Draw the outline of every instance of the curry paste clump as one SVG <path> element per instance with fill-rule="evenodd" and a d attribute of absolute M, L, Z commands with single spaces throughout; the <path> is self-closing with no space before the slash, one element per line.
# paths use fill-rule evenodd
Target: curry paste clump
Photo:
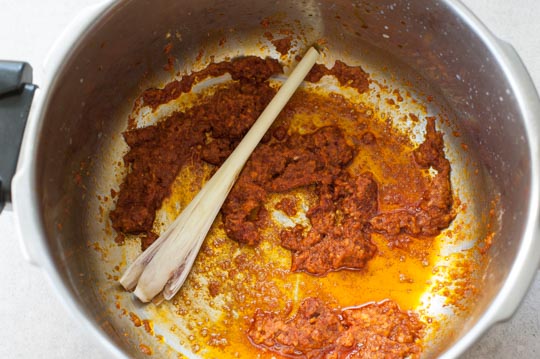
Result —
<path fill-rule="evenodd" d="M 221 89 L 208 101 L 193 107 L 185 112 L 178 112 L 154 126 L 130 130 L 124 133 L 124 138 L 130 149 L 123 160 L 131 169 L 121 185 L 115 210 L 110 215 L 113 226 L 117 231 L 129 234 L 146 234 L 150 237 L 155 237 L 151 233 L 156 213 L 163 201 L 170 193 L 170 187 L 182 167 L 193 161 L 206 161 L 213 164 L 219 164 L 229 155 L 275 94 L 275 91 L 265 80 L 275 73 L 281 72 L 281 67 L 275 60 L 246 57 L 234 61 L 216 64 L 168 85 L 163 89 L 150 89 L 145 91 L 142 96 L 144 103 L 154 108 L 173 99 L 190 90 L 196 80 L 210 76 L 217 76 L 229 71 L 237 81 L 225 89 Z"/>
<path fill-rule="evenodd" d="M 278 313 L 258 311 L 255 313 L 253 322 L 247 334 L 254 344 L 285 355 L 330 359 L 335 358 L 365 359 L 380 358 L 408 358 L 417 357 L 421 350 L 418 342 L 422 335 L 423 325 L 416 314 L 402 312 L 395 303 L 388 301 L 366 305 L 361 307 L 339 310 L 331 308 L 321 301 L 315 298 L 307 298 L 300 306 L 294 317 L 288 319 Z"/>
<path fill-rule="evenodd" d="M 347 173 L 346 168 L 354 156 L 354 149 L 346 143 L 343 133 L 337 127 L 324 127 L 311 134 L 287 136 L 284 140 L 262 145 L 255 151 L 223 207 L 225 229 L 228 235 L 237 241 L 253 245 L 260 241 L 259 223 L 268 213 L 262 208 L 268 194 L 287 192 L 299 187 L 312 186 L 320 201 L 307 212 L 311 227 L 307 229 L 299 225 L 291 229 L 284 229 L 281 233 L 282 246 L 292 251 L 292 270 L 320 274 L 343 268 L 363 268 L 367 260 L 375 254 L 376 249 L 365 230 L 369 220 L 377 211 L 377 186 L 371 175 L 367 173 L 355 178 Z"/>

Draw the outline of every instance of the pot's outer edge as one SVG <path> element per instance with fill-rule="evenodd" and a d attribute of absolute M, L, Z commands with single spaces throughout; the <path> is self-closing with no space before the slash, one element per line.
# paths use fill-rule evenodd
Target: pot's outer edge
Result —
<path fill-rule="evenodd" d="M 19 156 L 17 170 L 12 182 L 12 192 L 14 217 L 23 255 L 28 262 L 42 269 L 58 297 L 73 318 L 93 334 L 93 338 L 98 338 L 107 351 L 116 358 L 130 358 L 103 331 L 98 325 L 87 317 L 80 305 L 71 295 L 66 285 L 59 275 L 50 257 L 43 254 L 48 252 L 44 240 L 45 233 L 39 210 L 39 199 L 36 195 L 36 171 L 35 160 L 37 156 L 37 147 L 34 140 L 41 130 L 43 115 L 50 97 L 49 89 L 53 87 L 58 73 L 84 33 L 93 26 L 99 18 L 121 2 L 117 0 L 104 0 L 97 4 L 87 7 L 80 12 L 65 29 L 52 47 L 40 69 L 43 73 L 43 81 L 35 95 L 24 136 Z"/>
<path fill-rule="evenodd" d="M 530 192 L 535 201 L 531 201 L 527 226 L 522 244 L 513 266 L 503 287 L 488 310 L 474 327 L 440 358 L 457 358 L 494 324 L 509 318 L 519 306 L 533 279 L 540 262 L 540 241 L 535 240 L 539 233 L 539 195 L 538 180 L 540 175 L 538 139 L 539 129 L 535 121 L 539 121 L 540 103 L 537 92 L 527 71 L 514 50 L 494 36 L 468 8 L 457 0 L 445 0 L 456 13 L 482 40 L 492 53 L 509 79 L 525 120 L 532 161 L 532 185 Z M 67 288 L 59 276 L 50 258 L 42 254 L 48 251 L 43 240 L 44 232 L 37 205 L 35 169 L 34 164 L 37 149 L 33 142 L 40 130 L 42 110 L 46 108 L 49 97 L 47 91 L 55 80 L 55 76 L 83 33 L 92 26 L 103 15 L 120 1 L 106 0 L 81 12 L 65 30 L 47 60 L 43 83 L 36 94 L 23 141 L 16 175 L 13 180 L 13 206 L 15 219 L 23 251 L 28 261 L 41 267 L 46 273 L 60 299 L 69 310 L 72 316 L 99 337 L 109 352 L 119 358 L 128 358 L 97 325 L 84 315 L 78 303 L 70 296 Z"/>
<path fill-rule="evenodd" d="M 540 99 L 536 88 L 528 72 L 516 51 L 512 46 L 496 37 L 465 5 L 458 0 L 446 0 L 448 4 L 456 13 L 482 41 L 493 55 L 508 79 L 519 105 L 527 131 L 531 162 L 531 183 L 530 194 L 532 199 L 528 211 L 528 218 L 523 240 L 513 265 L 503 286 L 486 312 L 469 332 L 455 343 L 451 348 L 441 355 L 441 359 L 458 358 L 492 326 L 497 323 L 509 319 L 519 307 L 533 280 L 540 264 L 540 240 L 536 240 L 540 234 L 539 204 L 540 200 L 539 186 L 540 170 L 539 166 L 540 152 L 538 140 L 540 133 Z"/>

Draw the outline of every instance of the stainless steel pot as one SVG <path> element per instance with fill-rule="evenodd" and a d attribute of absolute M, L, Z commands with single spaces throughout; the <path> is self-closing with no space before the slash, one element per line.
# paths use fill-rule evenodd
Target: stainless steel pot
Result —
<path fill-rule="evenodd" d="M 463 5 L 456 1 L 287 1 L 275 3 L 260 1 L 160 1 L 131 0 L 104 3 L 87 10 L 66 31 L 48 60 L 46 78 L 37 93 L 26 129 L 12 189 L 13 206 L 29 258 L 46 270 L 69 309 L 118 357 L 144 357 L 138 346 L 146 337 L 130 325 L 128 317 L 119 318 L 110 294 L 115 288 L 100 285 L 104 269 L 120 259 L 107 254 L 97 260 L 92 245 L 106 226 L 96 214 L 99 207 L 91 197 L 113 179 L 106 167 L 119 157 L 123 148 L 109 145 L 125 126 L 126 116 L 142 84 L 160 84 L 171 76 L 161 70 L 165 60 L 162 50 L 167 41 L 176 41 L 172 54 L 180 59 L 176 66 L 187 70 L 194 63 L 202 46 L 209 55 L 238 55 L 257 51 L 262 33 L 261 20 L 270 16 L 302 33 L 308 45 L 324 36 L 330 57 L 361 58 L 374 69 L 383 65 L 395 69 L 401 78 L 417 83 L 420 77 L 436 94 L 437 106 L 447 108 L 455 115 L 449 120 L 461 131 L 461 138 L 487 179 L 477 186 L 485 186 L 478 198 L 480 212 L 489 207 L 484 192 L 500 194 L 499 229 L 489 253 L 489 263 L 479 276 L 483 284 L 467 316 L 454 323 L 441 334 L 444 338 L 427 351 L 427 356 L 457 357 L 495 323 L 509 318 L 518 306 L 534 276 L 540 259 L 540 241 L 536 240 L 538 228 L 539 170 L 538 126 L 540 102 L 531 80 L 513 49 L 493 36 Z M 157 344 L 154 349 L 155 356 L 167 355 L 168 350 Z M 135 312 L 142 309 L 130 301 L 122 303 Z M 224 35 L 228 39 L 225 47 L 215 46 Z"/>

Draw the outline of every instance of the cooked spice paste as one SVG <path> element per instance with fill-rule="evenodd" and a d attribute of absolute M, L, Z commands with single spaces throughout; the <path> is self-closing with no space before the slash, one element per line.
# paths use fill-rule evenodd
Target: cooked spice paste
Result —
<path fill-rule="evenodd" d="M 348 293 L 346 309 L 340 310 L 333 300 L 331 288 L 314 286 L 328 282 L 325 277 L 335 272 L 334 287 L 346 288 L 351 270 L 362 272 L 389 247 L 398 247 L 412 257 L 425 261 L 431 240 L 450 224 L 454 217 L 449 162 L 445 157 L 442 133 L 436 130 L 434 118 L 428 118 L 424 143 L 414 148 L 407 136 L 392 128 L 391 124 L 373 120 L 363 109 L 339 96 L 323 96 L 303 89 L 293 97 L 250 158 L 223 206 L 217 225 L 229 239 L 237 242 L 247 252 L 239 255 L 236 250 L 220 259 L 218 253 L 223 241 L 218 238 L 204 246 L 198 260 L 220 260 L 215 266 L 195 265 L 192 276 L 206 273 L 208 293 L 213 298 L 220 297 L 230 312 L 224 318 L 238 317 L 245 318 L 239 330 L 256 347 L 285 356 L 312 358 L 416 357 L 421 350 L 422 325 L 415 314 L 402 311 L 392 299 L 362 306 L 354 292 Z M 110 216 L 114 228 L 123 234 L 141 234 L 143 250 L 158 237 L 153 231 L 156 212 L 171 193 L 171 188 L 179 173 L 187 168 L 215 169 L 222 164 L 275 94 L 276 90 L 268 80 L 273 75 L 283 71 L 277 60 L 246 57 L 214 64 L 159 89 L 147 89 L 141 97 L 142 103 L 154 109 L 190 91 L 193 85 L 205 78 L 230 73 L 233 81 L 200 98 L 191 108 L 174 114 L 153 126 L 131 129 L 123 134 L 130 149 L 123 159 L 129 170 L 120 188 L 116 205 Z M 276 305 L 291 305 L 279 299 L 280 290 L 290 290 L 290 285 L 276 286 L 274 279 L 286 281 L 290 275 L 261 262 L 265 257 L 249 251 L 268 241 L 268 233 L 272 234 L 274 243 L 291 252 L 290 271 L 302 274 L 314 287 L 303 292 L 308 295 L 293 315 L 275 313 Z M 364 93 L 369 87 L 368 76 L 362 69 L 337 61 L 331 69 L 318 64 L 307 77 L 308 81 L 317 82 L 324 76 L 334 76 L 340 84 Z M 230 337 L 216 346 L 223 349 L 225 341 L 247 343 L 231 332 L 229 319 L 224 319 L 223 326 Z M 284 222 L 276 220 L 277 211 L 290 219 Z M 244 278 L 242 287 L 235 286 L 237 275 Z M 296 297 L 303 284 L 296 276 Z M 414 281 L 400 274 L 399 282 Z M 178 301 L 185 300 L 181 291 Z M 359 280 L 353 288 L 362 287 Z M 436 174 L 428 176 L 428 168 Z M 245 277 L 254 275 L 253 282 Z"/>
<path fill-rule="evenodd" d="M 132 234 L 151 233 L 156 211 L 170 192 L 170 187 L 182 167 L 192 160 L 203 160 L 218 165 L 228 156 L 272 98 L 276 91 L 264 81 L 273 74 L 281 71 L 281 67 L 275 60 L 247 57 L 231 62 L 226 62 L 212 65 L 204 70 L 170 83 L 163 89 L 148 89 L 142 95 L 145 104 L 154 108 L 173 99 L 190 90 L 195 81 L 211 76 L 218 76 L 228 72 L 239 82 L 217 92 L 210 101 L 194 107 L 183 113 L 178 112 L 156 125 L 124 132 L 124 137 L 130 149 L 123 161 L 130 166 L 130 171 L 122 184 L 115 209 L 110 216 L 114 227 L 117 231 Z"/>
<path fill-rule="evenodd" d="M 281 354 L 292 356 L 302 356 L 308 358 L 360 358 L 364 359 L 383 358 L 404 358 L 417 356 L 421 351 L 418 341 L 422 335 L 423 325 L 415 314 L 402 312 L 395 303 L 388 301 L 342 310 L 332 309 L 316 298 L 308 298 L 302 303 L 297 312 L 292 318 L 288 319 L 277 313 L 257 311 L 248 333 L 250 340 L 256 345 L 268 348 Z"/>
<path fill-rule="evenodd" d="M 243 243 L 254 245 L 260 241 L 259 229 L 268 212 L 262 208 L 268 193 L 282 193 L 301 187 L 313 186 L 320 201 L 306 213 L 311 225 L 309 229 L 299 225 L 291 229 L 284 229 L 281 233 L 282 246 L 293 251 L 291 270 L 296 271 L 300 270 L 319 275 L 343 268 L 360 269 L 377 252 L 365 228 L 368 221 L 377 211 L 377 186 L 370 173 L 363 174 L 355 178 L 348 174 L 346 167 L 352 160 L 355 150 L 347 144 L 341 131 L 335 127 L 324 127 L 311 134 L 290 136 L 285 140 L 259 146 L 253 155 L 224 205 L 222 210 L 226 232 L 231 238 Z"/>

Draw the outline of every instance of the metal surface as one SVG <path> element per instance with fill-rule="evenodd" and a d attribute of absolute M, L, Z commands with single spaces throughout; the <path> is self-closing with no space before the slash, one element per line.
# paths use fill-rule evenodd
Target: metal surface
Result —
<path fill-rule="evenodd" d="M 501 46 L 458 2 L 402 2 L 398 7 L 392 2 L 360 3 L 339 2 L 290 2 L 280 5 L 237 1 L 229 3 L 199 2 L 195 3 L 127 1 L 110 7 L 82 36 L 84 27 L 72 34 L 57 57 L 56 72 L 51 72 L 32 117 L 14 187 L 15 207 L 21 231 L 34 258 L 46 269 L 69 307 L 98 334 L 117 356 L 138 356 L 139 335 L 125 318 L 119 321 L 109 294 L 115 287 L 95 287 L 112 258 L 101 258 L 101 266 L 96 265 L 92 242 L 106 240 L 89 191 L 116 180 L 108 167 L 124 150 L 117 145 L 111 152 L 110 144 L 125 126 L 125 116 L 145 74 L 147 83 L 159 84 L 170 76 L 160 70 L 164 62 L 162 50 L 170 35 L 182 41 L 173 54 L 182 61 L 177 66 L 188 69 L 202 46 L 216 57 L 258 52 L 261 33 L 260 20 L 268 15 L 288 13 L 281 21 L 300 20 L 308 44 L 323 36 L 330 39 L 327 62 L 335 57 L 353 60 L 374 71 L 383 61 L 400 75 L 401 80 L 421 75 L 440 100 L 433 108 L 446 108 L 452 115 L 451 124 L 462 132 L 462 142 L 468 145 L 487 181 L 471 185 L 484 189 L 477 193 L 500 193 L 501 227 L 490 253 L 491 262 L 482 275 L 484 286 L 468 319 L 458 324 L 463 328 L 458 335 L 444 343 L 447 357 L 456 357 L 491 325 L 512 313 L 534 275 L 540 251 L 534 240 L 538 213 L 538 152 L 535 116 L 539 112 L 538 98 L 525 71 L 509 49 Z M 215 46 L 223 34 L 233 34 L 224 49 Z M 476 203 L 479 212 L 485 212 L 490 204 L 481 200 Z M 74 176 L 83 173 L 82 185 L 73 180 Z M 156 356 L 164 349 L 156 347 Z M 101 14 L 102 7 L 91 15 Z"/>
<path fill-rule="evenodd" d="M 22 62 L 6 61 L 0 61 L 0 147 L 2 150 L 0 153 L 0 211 L 1 213 L 6 202 L 11 202 L 11 186 L 12 178 L 16 170 L 17 160 L 30 107 L 36 86 L 32 84 L 32 69 L 30 65 Z"/>
<path fill-rule="evenodd" d="M 4 95 L 9 93 L 13 91 L 18 91 L 24 84 L 32 82 L 32 69 L 30 65 L 26 63 L 22 62 L 8 61 L 0 61 L 0 95 Z"/>

